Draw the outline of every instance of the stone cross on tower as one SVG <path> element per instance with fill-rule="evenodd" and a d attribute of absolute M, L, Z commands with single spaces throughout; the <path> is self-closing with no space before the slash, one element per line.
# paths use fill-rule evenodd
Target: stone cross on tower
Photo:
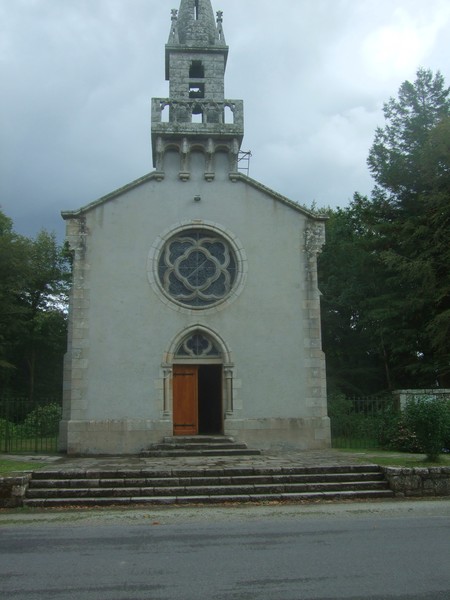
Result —
<path fill-rule="evenodd" d="M 210 0 L 181 0 L 179 11 L 172 9 L 172 21 L 169 38 L 166 48 L 166 78 L 169 82 L 169 98 L 156 98 L 152 100 L 152 139 L 153 163 L 161 180 L 166 175 L 165 159 L 167 151 L 177 149 L 180 159 L 179 178 L 187 181 L 190 177 L 190 153 L 193 145 L 206 156 L 204 177 L 209 181 L 215 178 L 214 156 L 218 148 L 228 153 L 229 174 L 232 178 L 237 171 L 238 154 L 243 138 L 243 102 L 239 100 L 225 100 L 224 79 L 228 53 L 223 30 L 223 13 L 219 10 L 216 21 Z"/>

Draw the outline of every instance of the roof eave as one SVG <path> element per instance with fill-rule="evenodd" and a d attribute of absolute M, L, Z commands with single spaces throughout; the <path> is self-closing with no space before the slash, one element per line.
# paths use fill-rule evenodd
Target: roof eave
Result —
<path fill-rule="evenodd" d="M 233 174 L 233 179 L 242 181 L 263 192 L 269 195 L 275 199 L 307 217 L 315 220 L 324 222 L 328 220 L 328 216 L 315 213 L 300 204 L 273 190 L 272 189 L 242 173 Z"/>
<path fill-rule="evenodd" d="M 151 180 L 158 180 L 157 172 L 153 171 L 133 181 L 86 205 L 76 210 L 70 211 L 61 211 L 61 215 L 64 220 L 67 220 L 80 217 L 85 213 L 129 191 Z"/>

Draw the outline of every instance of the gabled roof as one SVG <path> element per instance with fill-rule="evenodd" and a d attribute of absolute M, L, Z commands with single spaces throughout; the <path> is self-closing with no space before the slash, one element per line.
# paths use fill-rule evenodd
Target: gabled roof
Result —
<path fill-rule="evenodd" d="M 161 180 L 161 174 L 153 171 L 106 195 L 76 210 L 70 211 L 62 211 L 61 214 L 64 220 L 80 217 L 84 214 L 110 201 L 119 197 L 125 193 L 134 189 L 148 182 Z M 273 199 L 281 203 L 311 219 L 319 221 L 326 221 L 328 217 L 314 213 L 296 202 L 278 193 L 259 182 L 241 173 L 233 173 L 233 182 L 241 182 L 269 196 Z"/>

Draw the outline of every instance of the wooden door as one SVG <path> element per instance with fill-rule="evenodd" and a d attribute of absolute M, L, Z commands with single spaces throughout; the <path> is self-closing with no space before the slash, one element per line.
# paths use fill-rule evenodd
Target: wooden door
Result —
<path fill-rule="evenodd" d="M 198 366 L 188 366 L 174 365 L 173 370 L 173 433 L 175 436 L 184 435 L 198 435 Z"/>

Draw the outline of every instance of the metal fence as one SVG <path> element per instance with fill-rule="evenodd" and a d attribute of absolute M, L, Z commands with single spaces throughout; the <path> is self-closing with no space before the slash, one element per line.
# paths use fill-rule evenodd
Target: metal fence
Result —
<path fill-rule="evenodd" d="M 391 395 L 351 398 L 341 395 L 333 395 L 328 400 L 328 409 L 331 422 L 332 445 L 336 448 L 378 448 L 386 445 L 393 421 L 397 418 L 400 410 L 399 401 Z M 23 398 L 0 398 L 0 452 L 11 453 L 58 452 L 58 433 L 62 410 L 60 400 L 46 399 L 31 402 Z"/>
<path fill-rule="evenodd" d="M 373 396 L 353 398 L 335 394 L 328 399 L 328 410 L 331 422 L 332 445 L 336 448 L 349 448 L 353 449 L 364 448 L 378 448 L 386 446 L 389 442 L 389 436 L 392 431 L 392 425 L 398 417 L 400 411 L 399 400 L 391 395 Z"/>
<path fill-rule="evenodd" d="M 58 445 L 58 433 L 62 410 L 60 400 L 44 399 L 32 401 L 22 398 L 0 398 L 0 452 L 9 453 L 56 452 Z"/>

